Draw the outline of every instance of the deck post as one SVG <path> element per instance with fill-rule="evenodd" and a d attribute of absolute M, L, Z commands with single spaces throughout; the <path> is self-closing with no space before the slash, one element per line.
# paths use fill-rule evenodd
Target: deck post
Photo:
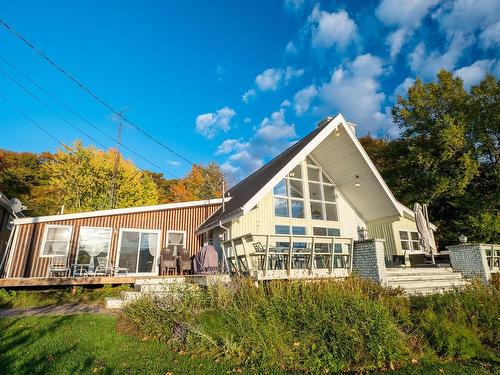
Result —
<path fill-rule="evenodd" d="M 330 274 L 333 274 L 334 268 L 334 260 L 335 244 L 335 237 L 332 237 L 332 241 L 331 258 L 331 263 Z"/>
<path fill-rule="evenodd" d="M 234 239 L 232 239 L 231 242 L 232 247 L 234 255 L 236 267 L 237 267 L 237 274 L 240 275 L 241 273 L 241 268 L 239 263 L 238 252 L 237 252 Z"/>
<path fill-rule="evenodd" d="M 310 273 L 312 273 L 312 270 L 315 269 L 315 264 L 314 266 L 315 258 L 315 238 L 316 237 L 312 236 L 312 243 L 310 267 L 309 268 Z"/>
<path fill-rule="evenodd" d="M 244 253 L 246 262 L 246 268 L 250 275 L 250 273 L 253 268 L 253 266 L 251 263 L 249 254 L 247 250 L 246 243 L 246 237 L 242 237 L 241 240 Z"/>
<path fill-rule="evenodd" d="M 269 250 L 270 240 L 270 236 L 268 233 L 266 236 L 266 249 L 265 256 L 264 270 L 264 274 L 266 277 L 268 272 L 269 256 Z"/>
<path fill-rule="evenodd" d="M 289 277 L 291 275 L 292 257 L 293 240 L 293 236 L 289 236 L 290 243 L 289 244 L 289 258 L 287 263 L 288 273 Z"/>

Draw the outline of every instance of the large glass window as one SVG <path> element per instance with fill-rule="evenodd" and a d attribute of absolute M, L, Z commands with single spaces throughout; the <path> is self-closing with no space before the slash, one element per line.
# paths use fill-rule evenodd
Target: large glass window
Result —
<path fill-rule="evenodd" d="M 159 233 L 157 232 L 126 229 L 122 231 L 119 249 L 119 267 L 128 269 L 128 273 L 151 273 L 155 271 L 156 259 L 158 252 L 158 247 Z"/>
<path fill-rule="evenodd" d="M 72 228 L 72 226 L 56 225 L 46 225 L 45 229 L 44 238 L 42 242 L 42 256 L 66 256 L 68 253 Z"/>
<path fill-rule="evenodd" d="M 274 195 L 274 204 L 275 216 L 282 217 L 305 218 L 304 205 L 304 188 L 302 178 L 301 166 L 300 164 L 290 172 L 287 177 L 281 180 L 273 189 Z"/>
<path fill-rule="evenodd" d="M 105 266 L 107 265 L 108 256 L 111 239 L 111 228 L 85 227 L 81 227 L 79 236 L 77 262 L 79 264 L 88 264 L 94 266 L 100 265 Z"/>
<path fill-rule="evenodd" d="M 323 171 L 321 167 L 315 164 L 311 157 L 307 158 L 308 183 L 311 214 L 311 218 L 317 220 L 338 221 L 337 207 L 336 203 L 334 186 L 332 182 Z"/>

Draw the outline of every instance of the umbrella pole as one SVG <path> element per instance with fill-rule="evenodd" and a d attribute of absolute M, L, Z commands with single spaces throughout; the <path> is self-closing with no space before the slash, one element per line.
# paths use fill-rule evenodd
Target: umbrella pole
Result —
<path fill-rule="evenodd" d="M 426 225 L 429 233 L 432 233 L 430 228 L 429 221 L 427 204 L 423 204 L 423 211 L 426 222 Z M 431 252 L 431 256 L 432 264 L 435 265 L 434 251 L 433 251 L 432 247 L 430 248 Z"/>

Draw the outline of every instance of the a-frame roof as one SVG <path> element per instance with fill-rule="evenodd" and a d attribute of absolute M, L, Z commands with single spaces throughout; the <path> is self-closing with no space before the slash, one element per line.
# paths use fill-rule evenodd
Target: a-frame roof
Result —
<path fill-rule="evenodd" d="M 230 201 L 226 203 L 225 208 L 221 207 L 198 228 L 198 233 L 208 230 L 239 216 L 243 215 L 250 211 L 260 200 L 267 193 L 275 186 L 277 182 L 293 169 L 296 165 L 321 144 L 339 127 L 345 130 L 346 142 L 350 143 L 350 149 L 360 161 L 363 166 L 372 176 L 372 183 L 376 184 L 379 194 L 383 195 L 389 209 L 384 216 L 395 215 L 402 215 L 401 203 L 397 202 L 359 142 L 342 114 L 338 114 L 335 118 L 328 118 L 321 122 L 314 130 L 259 169 L 226 192 L 226 197 L 231 197 Z"/>

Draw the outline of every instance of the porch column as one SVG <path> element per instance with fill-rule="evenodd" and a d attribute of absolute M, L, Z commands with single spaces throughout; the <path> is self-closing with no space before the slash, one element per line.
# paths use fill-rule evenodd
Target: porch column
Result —
<path fill-rule="evenodd" d="M 386 279 L 386 270 L 384 252 L 384 239 L 367 239 L 369 240 L 354 241 L 352 253 L 352 272 L 363 278 L 368 278 L 385 285 Z"/>

